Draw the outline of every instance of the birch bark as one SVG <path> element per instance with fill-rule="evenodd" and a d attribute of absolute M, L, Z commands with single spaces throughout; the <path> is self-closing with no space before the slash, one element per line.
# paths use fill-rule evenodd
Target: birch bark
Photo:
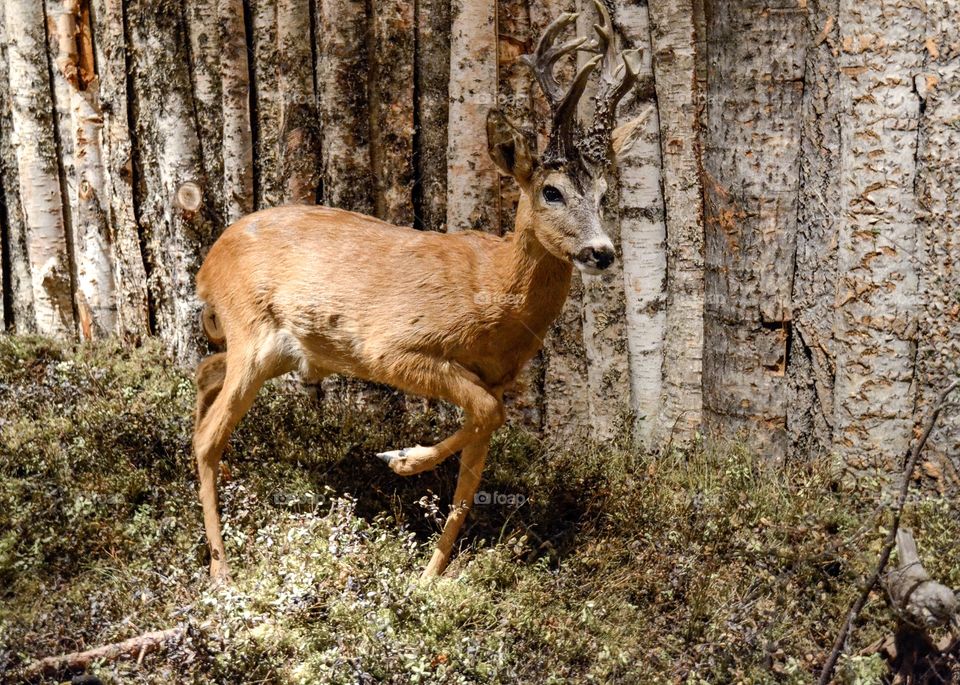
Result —
<path fill-rule="evenodd" d="M 102 150 L 103 124 L 93 52 L 89 5 L 78 0 L 63 0 L 56 9 L 56 33 L 58 45 L 57 69 L 69 94 L 70 125 L 69 131 L 74 157 L 74 176 L 67 185 L 73 210 L 71 220 L 75 287 L 74 297 L 80 335 L 83 340 L 101 339 L 116 333 L 117 309 L 110 249 L 111 236 L 106 203 L 107 197 Z"/>
<path fill-rule="evenodd" d="M 371 164 L 376 184 L 375 207 L 377 217 L 401 226 L 414 226 L 414 212 L 412 191 L 414 175 L 413 163 L 414 101 L 414 12 L 413 3 L 403 0 L 374 0 L 371 88 Z"/>
<path fill-rule="evenodd" d="M 32 0 L 6 0 L 4 4 L 11 105 L 12 145 L 16 153 L 19 191 L 23 212 L 36 327 L 37 332 L 50 337 L 69 338 L 75 334 L 74 315 L 71 298 L 70 262 L 67 247 L 55 133 L 56 117 L 51 91 L 43 5 Z"/>
<path fill-rule="evenodd" d="M 11 110 L 11 95 L 8 65 L 8 43 L 5 12 L 0 10 L 0 185 L 2 189 L 0 197 L 3 212 L 0 239 L 3 245 L 4 297 L 5 306 L 4 319 L 8 330 L 23 333 L 36 332 L 36 316 L 33 303 L 33 294 L 26 238 L 25 218 L 19 192 L 19 181 L 16 152 L 13 147 L 13 128 Z"/>
<path fill-rule="evenodd" d="M 320 0 L 319 19 L 322 26 L 337 29 L 317 31 L 319 69 L 318 87 L 323 125 L 322 154 L 322 179 L 325 204 L 364 213 L 374 213 L 373 177 L 370 167 L 370 110 L 366 87 L 368 58 L 367 32 L 370 24 L 362 0 Z"/>
<path fill-rule="evenodd" d="M 219 34 L 221 94 L 222 123 L 223 199 L 226 224 L 230 224 L 254 210 L 253 167 L 253 145 L 251 125 L 249 69 L 247 50 L 247 33 L 244 20 L 242 0 L 218 0 Z"/>
<path fill-rule="evenodd" d="M 206 193 L 187 55 L 187 36 L 182 5 L 141 0 L 130 0 L 127 6 L 127 20 L 132 44 L 136 46 L 132 56 L 132 82 L 135 95 L 136 128 L 143 195 L 139 198 L 140 218 L 150 269 L 149 281 L 157 333 L 181 363 L 189 365 L 196 361 L 202 338 L 199 328 L 199 303 L 195 295 L 194 278 L 201 262 L 201 251 L 213 240 Z"/>
<path fill-rule="evenodd" d="M 916 374 L 921 387 L 916 418 L 922 419 L 938 392 L 960 376 L 960 223 L 957 199 L 960 195 L 960 179 L 955 171 L 960 168 L 960 75 L 960 49 L 955 40 L 960 33 L 960 14 L 951 3 L 928 4 L 924 40 L 924 68 L 914 76 L 914 86 L 923 111 L 920 133 L 917 178 L 918 203 L 921 209 L 919 217 L 919 290 L 923 303 L 919 313 L 920 319 Z M 923 465 L 928 475 L 937 481 L 941 491 L 952 485 L 954 494 L 960 482 L 960 416 L 954 411 L 944 413 L 928 444 L 928 459 Z"/>
<path fill-rule="evenodd" d="M 142 251 L 133 190 L 138 174 L 135 168 L 131 128 L 133 104 L 128 98 L 128 60 L 126 48 L 126 19 L 122 0 L 92 0 L 91 5 L 99 96 L 102 112 L 102 157 L 105 194 L 100 204 L 107 211 L 111 237 L 111 258 L 116 294 L 116 330 L 126 341 L 137 342 L 151 332 L 146 268 Z"/>
<path fill-rule="evenodd" d="M 665 248 L 666 230 L 662 189 L 662 166 L 658 117 L 654 111 L 648 117 L 636 142 L 619 160 L 619 198 L 616 210 L 622 254 L 619 278 L 605 288 L 597 288 L 593 285 L 598 279 L 586 278 L 585 319 L 584 325 L 594 405 L 593 416 L 600 415 L 599 407 L 606 396 L 608 425 L 616 418 L 613 412 L 621 402 L 621 410 L 629 409 L 634 418 L 633 435 L 644 445 L 650 446 L 661 398 L 665 325 L 664 303 L 667 265 Z M 651 55 L 649 8 L 639 5 L 617 4 L 613 22 L 623 31 L 624 46 L 642 49 L 642 66 L 635 91 L 624 100 L 618 120 L 623 123 L 656 106 Z M 619 395 L 624 399 L 614 405 L 610 400 Z M 606 331 L 619 317 L 620 325 Z"/>
<path fill-rule="evenodd" d="M 485 122 L 488 109 L 494 104 L 497 91 L 497 36 L 496 3 L 479 0 L 451 0 L 451 42 L 449 96 L 449 137 L 447 153 L 447 230 L 479 229 L 499 234 L 499 175 L 487 152 Z"/>

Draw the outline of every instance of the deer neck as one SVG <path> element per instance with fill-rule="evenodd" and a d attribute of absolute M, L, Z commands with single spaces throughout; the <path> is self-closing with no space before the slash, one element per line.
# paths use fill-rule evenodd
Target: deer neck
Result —
<path fill-rule="evenodd" d="M 526 327 L 541 337 L 559 314 L 569 293 L 572 273 L 572 263 L 554 256 L 537 238 L 534 229 L 533 216 L 527 199 L 522 195 L 518 206 L 514 234 L 505 242 L 506 253 L 503 262 L 505 269 L 502 275 L 502 287 L 512 310 L 513 315 L 521 318 Z"/>

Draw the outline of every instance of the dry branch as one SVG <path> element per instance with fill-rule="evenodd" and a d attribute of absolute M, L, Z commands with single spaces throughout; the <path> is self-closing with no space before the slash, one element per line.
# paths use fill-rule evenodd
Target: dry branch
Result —
<path fill-rule="evenodd" d="M 960 379 L 950 384 L 939 396 L 934 405 L 921 438 L 915 445 L 904 467 L 899 495 L 893 511 L 893 520 L 880 554 L 875 570 L 865 584 L 847 615 L 820 676 L 819 685 L 826 685 L 830 680 L 837 660 L 857 618 L 866 603 L 870 593 L 877 584 L 889 560 L 890 555 L 895 544 L 904 507 L 909 491 L 910 482 L 920 454 L 934 428 L 948 396 L 960 385 Z"/>
<path fill-rule="evenodd" d="M 120 642 L 106 645 L 89 650 L 57 656 L 47 657 L 31 664 L 22 672 L 23 679 L 29 681 L 55 676 L 61 673 L 81 671 L 97 660 L 115 661 L 124 658 L 133 658 L 142 659 L 145 655 L 158 650 L 168 641 L 179 639 L 185 631 L 185 625 L 179 625 L 173 628 L 151 632 Z"/>

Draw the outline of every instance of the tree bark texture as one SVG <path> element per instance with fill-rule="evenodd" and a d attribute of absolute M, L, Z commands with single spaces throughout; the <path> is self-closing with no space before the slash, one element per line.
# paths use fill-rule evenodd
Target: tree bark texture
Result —
<path fill-rule="evenodd" d="M 742 439 L 772 460 L 834 455 L 853 471 L 892 471 L 936 392 L 960 373 L 960 213 L 958 209 L 960 14 L 950 3 L 888 2 L 880 6 L 840 0 L 625 2 L 608 1 L 620 45 L 644 50 L 643 74 L 617 114 L 621 124 L 652 108 L 644 129 L 611 178 L 605 219 L 619 251 L 616 266 L 599 278 L 574 275 L 571 297 L 513 398 L 513 418 L 553 439 L 632 437 L 653 450 L 687 442 L 699 435 Z M 226 226 L 255 209 L 293 202 L 334 205 L 424 230 L 511 231 L 519 190 L 488 158 L 484 119 L 495 104 L 545 142 L 549 112 L 520 56 L 533 50 L 540 33 L 560 12 L 580 10 L 580 30 L 591 31 L 596 9 L 587 0 L 100 0 L 6 0 L 0 13 L 0 315 L 4 329 L 75 340 L 117 335 L 134 344 L 154 333 L 186 364 L 205 350 L 197 325 L 194 275 L 212 242 Z M 959 485 L 960 420 L 946 416 L 931 439 L 923 472 L 943 489 Z M 557 68 L 561 82 L 570 78 L 576 60 L 568 57 Z"/>

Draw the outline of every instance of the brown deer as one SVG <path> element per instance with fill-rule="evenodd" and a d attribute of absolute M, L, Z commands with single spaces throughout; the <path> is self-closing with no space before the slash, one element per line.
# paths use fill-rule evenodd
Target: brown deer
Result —
<path fill-rule="evenodd" d="M 197 276 L 198 295 L 205 304 L 201 321 L 208 337 L 216 344 L 226 343 L 226 350 L 203 359 L 197 370 L 198 396 L 193 444 L 198 464 L 201 500 L 213 576 L 226 576 L 227 568 L 217 509 L 216 483 L 221 455 L 233 430 L 266 380 L 294 370 L 311 382 L 330 374 L 344 374 L 391 385 L 405 392 L 448 401 L 462 408 L 466 417 L 462 428 L 436 445 L 411 447 L 378 454 L 396 474 L 407 476 L 431 469 L 458 451 L 462 453 L 453 506 L 423 577 L 441 574 L 478 488 L 491 434 L 505 422 L 502 394 L 538 349 L 567 297 L 574 263 L 586 273 L 598 273 L 614 262 L 614 247 L 602 227 L 601 207 L 609 168 L 635 136 L 643 117 L 613 131 L 616 105 L 636 81 L 639 55 L 635 50 L 617 54 L 610 16 L 598 1 L 599 22 L 592 42 L 581 36 L 556 46 L 557 38 L 577 17 L 564 13 L 547 27 L 532 55 L 525 55 L 552 109 L 552 128 L 544 154 L 538 157 L 535 143 L 494 108 L 487 118 L 488 151 L 500 170 L 516 179 L 521 191 L 514 233 L 502 238 L 475 231 L 443 234 L 398 227 L 361 214 L 318 206 L 289 206 L 255 212 L 230 226 L 213 246 Z M 601 62 L 593 123 L 585 130 L 577 123 L 576 110 L 589 76 Z M 558 60 L 579 51 L 593 53 L 564 92 L 553 73 Z"/>

